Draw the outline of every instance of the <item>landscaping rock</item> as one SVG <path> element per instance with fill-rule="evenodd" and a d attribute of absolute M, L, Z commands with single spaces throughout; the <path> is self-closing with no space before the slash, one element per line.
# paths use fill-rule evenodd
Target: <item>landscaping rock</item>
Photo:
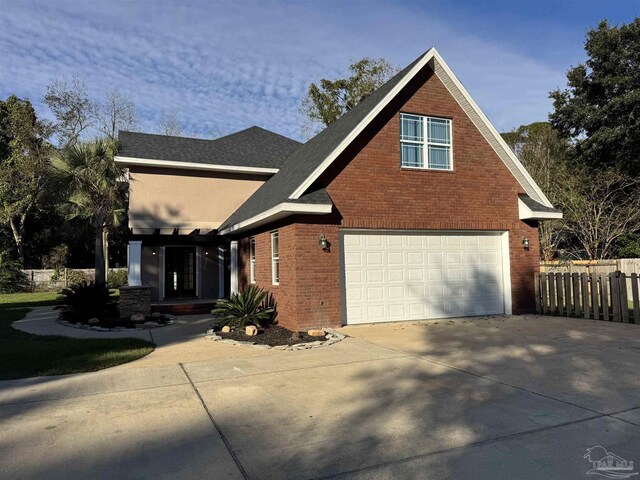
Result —
<path fill-rule="evenodd" d="M 227 333 L 231 332 L 231 327 L 229 326 L 223 326 L 221 330 L 222 333 Z"/>
<path fill-rule="evenodd" d="M 258 330 L 256 326 L 252 325 L 251 326 L 247 326 L 245 329 L 245 334 L 249 336 L 255 336 L 258 334 Z"/>
<path fill-rule="evenodd" d="M 148 322 L 144 322 L 143 325 L 149 327 L 155 327 L 159 326 L 159 323 L 151 321 L 146 321 Z"/>
<path fill-rule="evenodd" d="M 162 314 L 159 312 L 154 312 L 151 316 L 151 318 L 158 319 L 162 317 Z"/>
<path fill-rule="evenodd" d="M 99 319 L 94 317 L 88 320 L 88 324 L 92 325 L 99 324 Z"/>
<path fill-rule="evenodd" d="M 135 315 L 131 315 L 130 320 L 133 322 L 145 322 L 146 320 L 146 319 L 145 315 L 141 314 L 133 314 Z"/>
<path fill-rule="evenodd" d="M 325 331 L 320 329 L 312 329 L 307 332 L 308 335 L 314 337 L 321 337 L 325 335 Z"/>

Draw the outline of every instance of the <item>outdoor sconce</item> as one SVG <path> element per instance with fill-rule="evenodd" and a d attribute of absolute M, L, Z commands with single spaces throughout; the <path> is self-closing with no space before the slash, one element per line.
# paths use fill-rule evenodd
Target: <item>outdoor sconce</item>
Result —
<path fill-rule="evenodd" d="M 529 250 L 530 244 L 529 240 L 527 237 L 523 237 L 522 242 L 523 247 L 525 250 Z"/>
<path fill-rule="evenodd" d="M 205 249 L 205 255 L 209 256 L 207 255 L 209 255 L 209 250 L 207 249 Z"/>
<path fill-rule="evenodd" d="M 319 245 L 321 246 L 322 250 L 328 252 L 330 249 L 330 244 L 324 234 L 320 234 L 319 239 Z"/>
<path fill-rule="evenodd" d="M 156 248 L 152 249 L 152 256 L 155 256 L 156 254 L 156 249 L 154 249 Z"/>

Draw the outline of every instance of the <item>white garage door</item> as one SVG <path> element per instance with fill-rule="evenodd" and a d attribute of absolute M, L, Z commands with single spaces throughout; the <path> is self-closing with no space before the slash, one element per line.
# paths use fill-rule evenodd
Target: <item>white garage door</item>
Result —
<path fill-rule="evenodd" d="M 502 234 L 467 234 L 463 233 L 404 235 L 396 234 L 350 233 L 344 235 L 344 261 L 346 309 L 346 323 L 351 324 L 494 314 L 505 313 L 505 304 L 503 273 L 503 248 Z"/>

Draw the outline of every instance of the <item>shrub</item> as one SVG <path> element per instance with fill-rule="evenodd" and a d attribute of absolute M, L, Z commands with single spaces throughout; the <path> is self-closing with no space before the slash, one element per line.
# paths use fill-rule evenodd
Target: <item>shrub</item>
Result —
<path fill-rule="evenodd" d="M 107 281 L 109 288 L 113 289 L 117 289 L 123 285 L 127 284 L 128 279 L 127 276 L 127 269 L 118 269 L 116 270 L 110 270 L 107 277 Z"/>
<path fill-rule="evenodd" d="M 103 318 L 108 315 L 113 313 L 115 306 L 113 299 L 107 287 L 84 281 L 63 290 L 62 292 L 63 298 L 60 306 L 55 307 L 62 310 L 61 317 L 66 320 L 74 322 L 82 321 L 83 322 L 94 317 Z"/>
<path fill-rule="evenodd" d="M 87 283 L 91 282 L 90 276 L 84 272 L 80 270 L 76 270 L 68 269 L 66 272 L 66 281 L 67 285 L 72 286 L 77 285 L 83 283 Z"/>
<path fill-rule="evenodd" d="M 265 326 L 273 322 L 275 315 L 275 305 L 272 297 L 268 296 L 266 291 L 252 285 L 242 292 L 238 293 L 232 293 L 228 300 L 221 300 L 217 302 L 212 314 L 218 317 L 216 322 L 219 326 L 242 327 L 250 325 L 261 326 Z"/>
<path fill-rule="evenodd" d="M 30 290 L 31 286 L 27 276 L 22 270 L 20 263 L 10 258 L 6 252 L 0 252 L 0 293 L 13 293 Z"/>

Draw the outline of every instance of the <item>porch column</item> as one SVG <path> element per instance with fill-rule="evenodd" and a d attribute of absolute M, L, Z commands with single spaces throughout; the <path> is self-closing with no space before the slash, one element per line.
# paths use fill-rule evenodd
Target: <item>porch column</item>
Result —
<path fill-rule="evenodd" d="M 225 254 L 224 247 L 218 246 L 217 251 L 218 249 L 218 283 L 219 287 L 218 292 L 218 298 L 225 298 L 225 266 L 224 262 Z"/>
<path fill-rule="evenodd" d="M 141 268 L 142 246 L 142 241 L 130 241 L 128 245 L 128 286 L 141 286 Z"/>
<path fill-rule="evenodd" d="M 230 283 L 231 293 L 238 293 L 238 240 L 233 240 L 235 241 L 231 241 L 230 248 L 230 262 L 231 268 Z"/>

